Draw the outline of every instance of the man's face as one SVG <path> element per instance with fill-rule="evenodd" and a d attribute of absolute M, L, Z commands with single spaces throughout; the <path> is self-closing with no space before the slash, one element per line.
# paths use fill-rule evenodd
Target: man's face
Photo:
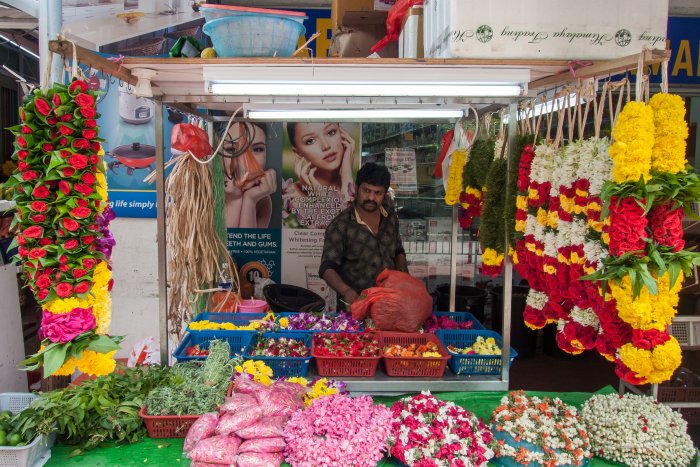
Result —
<path fill-rule="evenodd" d="M 374 212 L 382 205 L 386 192 L 385 188 L 381 186 L 373 185 L 363 182 L 358 189 L 355 202 L 357 207 L 369 213 Z"/>

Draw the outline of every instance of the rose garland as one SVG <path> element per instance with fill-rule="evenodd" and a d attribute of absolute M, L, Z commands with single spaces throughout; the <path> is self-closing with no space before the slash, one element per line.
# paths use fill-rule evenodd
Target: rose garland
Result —
<path fill-rule="evenodd" d="M 393 418 L 388 442 L 392 456 L 409 466 L 465 466 L 486 466 L 494 454 L 491 448 L 493 435 L 484 422 L 473 414 L 451 402 L 442 401 L 425 391 L 423 393 L 401 399 L 392 405 Z"/>
<path fill-rule="evenodd" d="M 107 227 L 114 216 L 108 205 L 104 161 L 98 133 L 95 91 L 90 90 L 85 82 L 76 78 L 69 86 L 55 83 L 47 90 L 38 89 L 26 96 L 19 111 L 21 123 L 10 129 L 15 136 L 15 158 L 19 170 L 7 183 L 16 186 L 15 197 L 18 207 L 16 222 L 20 231 L 15 240 L 19 248 L 18 259 L 29 286 L 42 308 L 41 349 L 23 362 L 29 371 L 44 366 L 45 375 L 70 375 L 76 369 L 91 375 L 102 375 L 112 372 L 115 366 L 114 355 L 121 338 L 107 335 L 111 314 L 110 291 L 113 283 L 109 264 L 114 241 Z"/>
<path fill-rule="evenodd" d="M 677 465 L 690 465 L 695 453 L 692 440 L 687 432 L 687 424 L 680 414 L 664 404 L 659 404 L 654 398 L 632 394 L 619 395 L 611 394 L 608 395 L 594 395 L 581 408 L 581 418 L 589 434 L 592 450 L 600 457 L 634 467 Z"/>

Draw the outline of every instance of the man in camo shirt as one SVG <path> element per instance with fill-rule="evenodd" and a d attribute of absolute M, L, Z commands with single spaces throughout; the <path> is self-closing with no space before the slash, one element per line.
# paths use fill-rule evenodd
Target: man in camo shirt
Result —
<path fill-rule="evenodd" d="M 357 299 L 362 290 L 374 286 L 377 276 L 386 268 L 407 272 L 407 261 L 399 232 L 398 219 L 395 212 L 384 207 L 384 201 L 392 176 L 387 168 L 373 163 L 366 163 L 358 172 L 356 178 L 356 197 L 353 205 L 338 214 L 331 222 L 325 232 L 324 245 L 319 274 L 338 294 L 340 310 L 343 303 L 348 307 Z"/>

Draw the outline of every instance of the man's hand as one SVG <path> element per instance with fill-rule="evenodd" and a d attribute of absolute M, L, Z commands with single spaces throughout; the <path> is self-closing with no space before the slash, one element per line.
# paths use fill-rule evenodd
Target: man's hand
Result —
<path fill-rule="evenodd" d="M 359 295 L 352 288 L 348 287 L 347 291 L 344 292 L 342 296 L 343 300 L 346 304 L 351 305 L 358 299 Z"/>

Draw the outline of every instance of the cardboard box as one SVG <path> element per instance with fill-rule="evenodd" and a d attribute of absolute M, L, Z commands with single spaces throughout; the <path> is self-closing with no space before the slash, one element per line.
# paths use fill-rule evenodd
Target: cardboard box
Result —
<path fill-rule="evenodd" d="M 401 33 L 398 40 L 399 54 L 399 58 L 424 58 L 423 28 L 423 6 L 413 7 L 408 9 L 402 23 Z"/>
<path fill-rule="evenodd" d="M 593 60 L 613 59 L 640 53 L 643 47 L 665 48 L 668 8 L 668 0 L 589 0 L 585 2 L 568 0 L 470 0 L 424 0 L 424 27 L 425 57 L 438 58 L 475 58 Z"/>
<path fill-rule="evenodd" d="M 333 33 L 344 26 L 356 25 L 379 24 L 385 24 L 386 20 L 387 12 L 382 10 L 375 10 L 374 5 L 375 0 L 332 0 L 331 19 Z"/>
<path fill-rule="evenodd" d="M 385 25 L 374 25 L 370 24 L 362 26 L 343 27 L 339 30 L 335 32 L 328 53 L 329 57 L 366 57 L 370 55 L 370 48 L 386 34 L 386 30 Z M 386 46 L 379 54 L 383 58 L 394 58 L 398 56 L 398 45 L 394 42 Z"/>

